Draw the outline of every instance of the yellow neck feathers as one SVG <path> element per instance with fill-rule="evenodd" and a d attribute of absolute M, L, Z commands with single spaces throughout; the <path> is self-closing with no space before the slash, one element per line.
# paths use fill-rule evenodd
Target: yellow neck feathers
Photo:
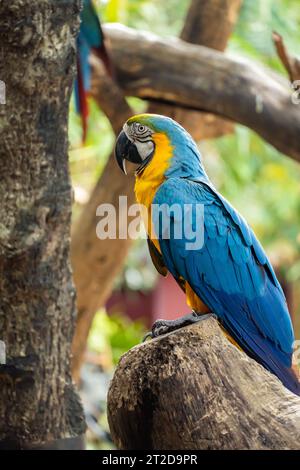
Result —
<path fill-rule="evenodd" d="M 146 206 L 148 210 L 149 210 L 156 192 L 159 187 L 165 179 L 164 175 L 169 166 L 169 162 L 173 152 L 173 148 L 170 143 L 169 139 L 166 134 L 160 133 L 156 133 L 152 135 L 152 137 L 155 144 L 155 151 L 152 159 L 141 174 L 136 177 L 135 188 L 135 193 L 137 202 Z"/>

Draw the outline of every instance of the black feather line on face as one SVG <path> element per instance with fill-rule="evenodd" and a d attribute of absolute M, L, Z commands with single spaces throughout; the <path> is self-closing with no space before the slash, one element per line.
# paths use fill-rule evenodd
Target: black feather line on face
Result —
<path fill-rule="evenodd" d="M 152 152 L 150 154 L 137 169 L 135 172 L 135 175 L 138 176 L 142 173 L 144 169 L 152 159 L 154 155 L 155 151 L 155 145 L 154 148 Z"/>
<path fill-rule="evenodd" d="M 146 141 L 150 138 L 153 133 L 153 132 L 149 127 L 139 124 L 141 123 L 136 122 L 130 125 L 125 124 L 123 128 L 124 131 L 130 140 L 134 141 L 138 141 L 142 142 Z M 139 127 L 143 127 L 142 131 L 139 130 Z"/>

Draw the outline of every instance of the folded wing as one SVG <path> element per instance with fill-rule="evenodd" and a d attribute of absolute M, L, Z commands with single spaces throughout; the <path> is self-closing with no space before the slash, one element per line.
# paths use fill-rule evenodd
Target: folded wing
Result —
<path fill-rule="evenodd" d="M 216 315 L 226 330 L 248 354 L 277 376 L 293 392 L 300 394 L 300 386 L 291 368 L 294 336 L 290 317 L 283 292 L 270 263 L 262 247 L 245 221 L 231 205 L 206 182 L 189 180 L 180 178 L 170 178 L 159 189 L 153 202 L 158 205 L 165 204 L 172 206 L 176 204 L 182 207 L 182 217 L 178 211 L 169 213 L 170 237 L 164 237 L 161 217 L 157 217 L 154 223 L 165 265 L 175 278 L 182 277 L 189 282 L 194 291 Z M 191 250 L 191 235 L 200 239 L 198 231 L 203 231 L 203 246 Z M 183 237 L 176 238 L 175 234 L 181 224 Z M 203 216 L 199 216 L 202 212 L 197 210 L 197 206 L 204 209 Z"/>

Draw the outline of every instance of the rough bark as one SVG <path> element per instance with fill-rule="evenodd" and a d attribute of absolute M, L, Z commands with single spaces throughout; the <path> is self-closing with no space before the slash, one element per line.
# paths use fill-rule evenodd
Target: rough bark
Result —
<path fill-rule="evenodd" d="M 1 184 L 0 189 L 0 339 L 6 343 L 7 361 L 0 369 L 0 448 L 25 448 L 38 447 L 46 443 L 49 449 L 82 445 L 80 437 L 85 431 L 84 417 L 79 398 L 73 387 L 70 370 L 70 348 L 75 320 L 75 292 L 72 280 L 69 259 L 71 206 L 71 190 L 68 167 L 67 121 L 69 100 L 74 76 L 75 40 L 79 25 L 79 0 L 57 2 L 50 0 L 16 0 L 0 4 L 1 27 L 0 76 L 6 84 L 6 105 L 0 107 L 1 156 L 0 161 Z"/>
<path fill-rule="evenodd" d="M 108 393 L 108 419 L 113 439 L 118 449 L 180 450 L 229 449 L 300 449 L 300 398 L 285 389 L 278 379 L 230 343 L 226 338 L 215 320 L 210 319 L 140 345 L 132 349 L 122 357 L 117 368 Z"/>
<path fill-rule="evenodd" d="M 134 176 L 125 178 L 116 164 L 113 153 L 109 159 L 104 171 L 96 185 L 87 204 L 84 208 L 74 229 L 72 236 L 71 250 L 75 284 L 77 291 L 77 307 L 78 313 L 75 333 L 73 341 L 73 356 L 72 365 L 73 377 L 77 382 L 79 379 L 80 369 L 86 347 L 86 343 L 93 318 L 97 310 L 104 304 L 112 289 L 115 278 L 122 265 L 132 241 L 131 239 L 109 239 L 101 240 L 96 237 L 96 226 L 99 219 L 96 215 L 96 209 L 102 203 L 111 204 L 117 209 L 119 204 L 119 195 L 128 196 L 128 206 L 134 202 Z M 97 69 L 97 74 L 94 74 L 93 90 L 98 90 L 93 94 L 99 104 L 110 120 L 116 135 L 121 129 L 123 124 L 133 113 L 122 93 L 105 72 L 99 61 L 94 61 L 94 65 Z M 119 220 L 116 231 L 119 232 Z"/>
<path fill-rule="evenodd" d="M 200 45 L 220 51 L 224 51 L 232 31 L 237 19 L 241 4 L 241 0 L 192 0 L 188 11 L 180 37 L 183 40 L 190 43 Z M 188 130 L 195 140 L 215 138 L 233 132 L 234 128 L 232 123 L 213 114 L 190 110 L 186 110 L 178 107 L 157 103 L 149 107 L 151 112 L 170 116 Z"/>
<path fill-rule="evenodd" d="M 116 66 L 116 74 L 120 85 L 126 94 L 147 99 L 155 99 L 194 109 L 210 111 L 249 127 L 280 151 L 300 162 L 300 115 L 299 108 L 292 103 L 290 85 L 257 65 L 248 61 L 231 57 L 201 46 L 193 46 L 179 40 L 163 40 L 152 34 L 139 32 L 117 25 L 105 25 L 105 33 L 110 38 L 112 55 Z"/>

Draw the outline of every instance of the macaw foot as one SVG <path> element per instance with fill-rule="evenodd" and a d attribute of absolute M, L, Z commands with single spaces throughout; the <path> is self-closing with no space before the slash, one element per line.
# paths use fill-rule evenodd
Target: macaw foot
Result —
<path fill-rule="evenodd" d="M 191 324 L 208 319 L 208 318 L 212 317 L 216 318 L 215 313 L 201 314 L 193 311 L 193 312 L 177 319 L 173 320 L 164 320 L 158 319 L 153 325 L 151 331 L 144 336 L 143 343 L 148 337 L 152 339 L 164 334 L 165 334 Z"/>

